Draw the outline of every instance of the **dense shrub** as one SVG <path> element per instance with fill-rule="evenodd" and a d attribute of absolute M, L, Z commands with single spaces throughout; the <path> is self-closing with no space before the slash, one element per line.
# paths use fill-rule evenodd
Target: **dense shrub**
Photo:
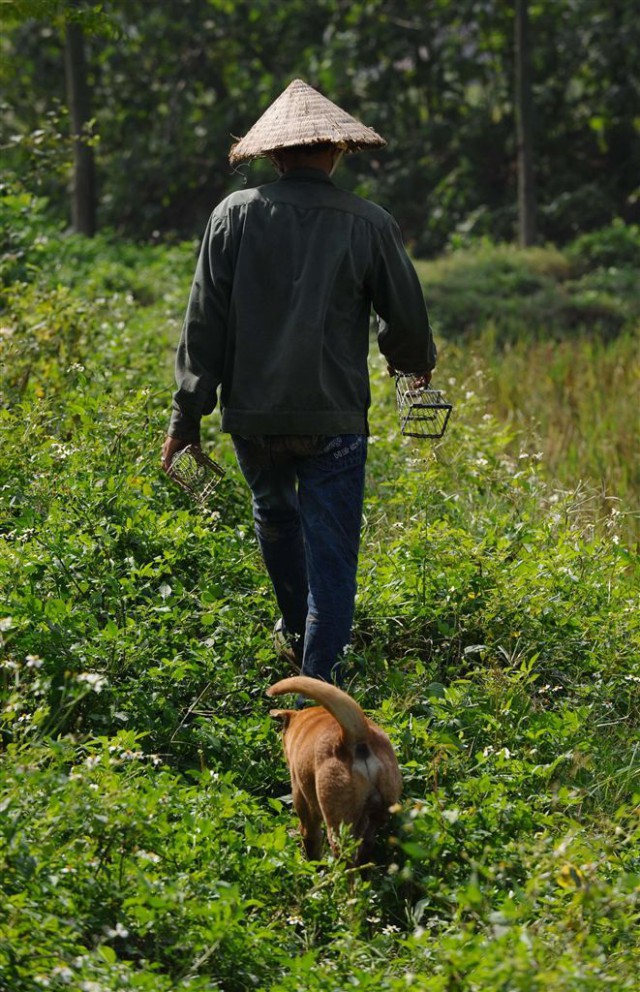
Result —
<path fill-rule="evenodd" d="M 640 323 L 640 297 L 637 291 L 637 268 L 640 249 L 636 227 L 615 224 L 610 228 L 579 239 L 563 254 L 551 247 L 516 250 L 511 246 L 482 243 L 470 250 L 453 252 L 433 262 L 419 262 L 418 267 L 438 332 L 450 339 L 475 336 L 490 324 L 495 330 L 497 343 L 536 338 L 555 340 L 587 333 L 611 339 L 626 331 L 636 331 Z"/>
<path fill-rule="evenodd" d="M 612 225 L 577 238 L 568 248 L 567 252 L 572 261 L 582 268 L 586 269 L 614 267 L 619 268 L 629 267 L 636 270 L 640 267 L 640 227 L 617 220 Z"/>

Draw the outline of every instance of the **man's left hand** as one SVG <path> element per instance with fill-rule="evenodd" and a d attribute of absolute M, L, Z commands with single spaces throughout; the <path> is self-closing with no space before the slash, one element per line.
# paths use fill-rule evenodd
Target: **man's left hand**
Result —
<path fill-rule="evenodd" d="M 432 374 L 431 370 L 424 373 L 415 377 L 413 384 L 413 388 L 419 389 L 423 388 L 425 389 L 429 387 L 431 380 Z"/>
<path fill-rule="evenodd" d="M 430 384 L 432 376 L 432 369 L 420 374 L 415 374 L 413 377 L 412 388 L 418 389 L 421 388 L 427 388 Z M 388 374 L 392 377 L 396 375 L 397 370 L 388 364 L 387 367 Z"/>

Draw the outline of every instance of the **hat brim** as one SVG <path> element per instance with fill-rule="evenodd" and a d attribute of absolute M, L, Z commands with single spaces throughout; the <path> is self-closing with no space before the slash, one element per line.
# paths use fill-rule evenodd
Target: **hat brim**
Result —
<path fill-rule="evenodd" d="M 301 80 L 294 80 L 264 113 L 245 136 L 232 145 L 229 155 L 230 164 L 235 164 L 270 154 L 289 147 L 310 146 L 317 144 L 331 144 L 350 152 L 384 147 L 387 143 L 376 131 L 360 122 Z"/>

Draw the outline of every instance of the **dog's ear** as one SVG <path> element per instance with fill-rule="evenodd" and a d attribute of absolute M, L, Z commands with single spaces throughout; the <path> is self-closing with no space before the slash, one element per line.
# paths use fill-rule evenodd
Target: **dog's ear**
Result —
<path fill-rule="evenodd" d="M 273 718 L 281 722 L 283 731 L 286 731 L 292 716 L 295 716 L 296 711 L 280 709 L 271 709 L 268 714 Z"/>

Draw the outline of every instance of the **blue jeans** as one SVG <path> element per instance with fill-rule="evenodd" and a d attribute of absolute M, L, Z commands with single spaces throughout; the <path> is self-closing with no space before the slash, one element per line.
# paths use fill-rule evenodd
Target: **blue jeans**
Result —
<path fill-rule="evenodd" d="M 350 640 L 356 589 L 356 576 L 362 515 L 367 439 L 365 435 L 313 436 L 278 435 L 247 438 L 234 435 L 233 441 L 240 468 L 252 492 L 255 527 L 261 550 L 282 614 L 286 633 L 302 645 L 302 674 L 338 683 L 342 681 L 341 661 Z"/>

